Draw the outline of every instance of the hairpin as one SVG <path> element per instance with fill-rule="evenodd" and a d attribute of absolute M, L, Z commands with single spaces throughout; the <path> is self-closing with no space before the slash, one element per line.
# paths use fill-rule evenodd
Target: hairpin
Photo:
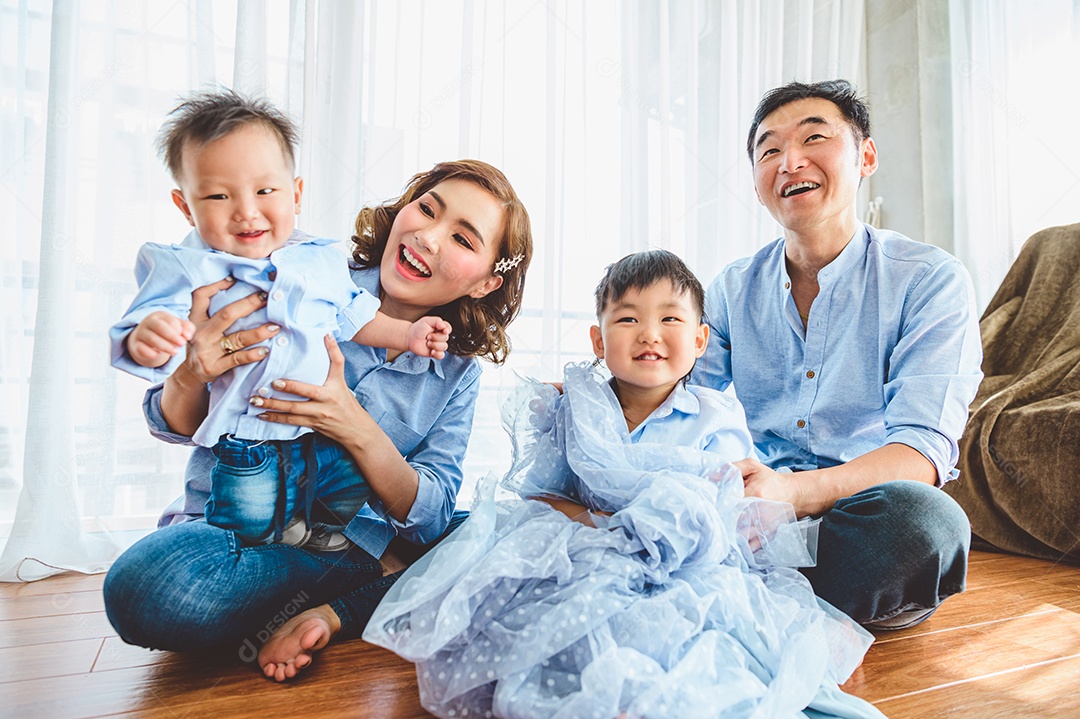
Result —
<path fill-rule="evenodd" d="M 523 259 L 523 254 L 519 254 L 512 258 L 502 258 L 495 264 L 494 273 L 498 274 L 503 273 L 517 266 Z"/>

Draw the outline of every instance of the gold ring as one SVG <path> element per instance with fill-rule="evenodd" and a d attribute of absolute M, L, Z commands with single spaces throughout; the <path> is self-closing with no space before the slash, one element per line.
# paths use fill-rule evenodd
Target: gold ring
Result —
<path fill-rule="evenodd" d="M 242 348 L 232 346 L 232 339 L 228 336 L 223 336 L 220 341 L 220 345 L 222 350 L 225 355 L 231 354 L 237 351 Z"/>

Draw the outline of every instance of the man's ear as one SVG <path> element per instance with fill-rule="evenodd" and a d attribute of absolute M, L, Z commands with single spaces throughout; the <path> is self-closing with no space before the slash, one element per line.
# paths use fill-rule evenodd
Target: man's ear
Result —
<path fill-rule="evenodd" d="M 604 350 L 602 333 L 599 326 L 593 325 L 589 329 L 593 351 L 598 359 L 604 359 Z"/>
<path fill-rule="evenodd" d="M 860 171 L 861 177 L 866 178 L 871 176 L 878 169 L 878 156 L 875 143 L 872 138 L 865 138 L 860 145 Z"/>
<path fill-rule="evenodd" d="M 301 201 L 303 190 L 303 182 L 302 178 L 298 177 L 294 179 L 294 202 L 295 214 L 299 215 L 301 211 Z"/>
<path fill-rule="evenodd" d="M 700 324 L 695 336 L 695 358 L 701 358 L 707 349 L 710 330 L 709 325 L 704 322 Z"/>
<path fill-rule="evenodd" d="M 482 298 L 501 287 L 504 279 L 502 275 L 493 275 L 475 287 L 469 292 L 469 296 L 478 299 Z"/>
<path fill-rule="evenodd" d="M 181 190 L 175 188 L 172 192 L 172 198 L 174 203 L 184 215 L 192 227 L 194 227 L 195 223 L 189 206 L 185 199 Z"/>

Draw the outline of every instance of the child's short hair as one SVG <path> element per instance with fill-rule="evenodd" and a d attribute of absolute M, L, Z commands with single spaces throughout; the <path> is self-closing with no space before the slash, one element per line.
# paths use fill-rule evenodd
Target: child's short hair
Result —
<path fill-rule="evenodd" d="M 623 297 L 628 291 L 645 289 L 664 279 L 669 280 L 677 293 L 688 293 L 699 318 L 704 317 L 704 290 L 699 280 L 678 256 L 668 250 L 652 250 L 631 254 L 608 266 L 595 291 L 596 311 L 598 319 L 607 306 Z"/>
<path fill-rule="evenodd" d="M 492 194 L 499 202 L 505 214 L 503 240 L 499 245 L 493 265 L 501 260 L 517 263 L 499 273 L 503 278 L 502 286 L 481 298 L 462 297 L 431 312 L 451 323 L 453 330 L 448 342 L 450 352 L 460 356 L 479 356 L 501 365 L 510 352 L 510 341 L 505 331 L 520 310 L 526 273 L 533 253 L 531 226 L 527 211 L 503 172 L 481 161 L 467 159 L 436 164 L 431 170 L 414 176 L 398 199 L 378 206 L 362 208 L 355 222 L 353 261 L 360 268 L 380 266 L 393 222 L 400 210 L 442 182 L 455 179 L 469 181 Z"/>
<path fill-rule="evenodd" d="M 299 133 L 293 121 L 265 98 L 249 98 L 227 88 L 193 92 L 170 112 L 157 137 L 156 147 L 174 180 L 180 180 L 183 153 L 186 143 L 193 142 L 202 147 L 249 124 L 261 124 L 276 135 L 290 169 L 295 170 L 295 149 L 299 140 Z"/>

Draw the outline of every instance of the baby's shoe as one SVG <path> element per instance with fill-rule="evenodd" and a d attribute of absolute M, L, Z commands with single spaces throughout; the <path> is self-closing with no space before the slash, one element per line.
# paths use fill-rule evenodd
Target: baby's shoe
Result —
<path fill-rule="evenodd" d="M 316 526 L 311 532 L 309 537 L 301 546 L 305 549 L 322 552 L 334 552 L 343 551 L 351 548 L 353 544 L 343 533 L 334 531 L 323 527 Z"/>
<path fill-rule="evenodd" d="M 293 518 L 283 530 L 282 535 L 281 543 L 293 546 L 302 547 L 312 538 L 312 532 L 301 515 Z"/>

